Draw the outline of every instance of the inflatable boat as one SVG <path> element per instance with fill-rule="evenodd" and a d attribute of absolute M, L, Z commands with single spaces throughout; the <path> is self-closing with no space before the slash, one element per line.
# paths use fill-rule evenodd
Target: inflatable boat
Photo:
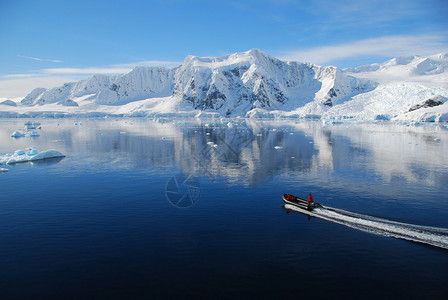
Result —
<path fill-rule="evenodd" d="M 283 194 L 282 198 L 285 203 L 291 205 L 293 205 L 301 209 L 311 211 L 315 208 L 322 207 L 324 207 L 318 203 L 314 202 L 309 202 L 305 199 L 289 194 Z"/>

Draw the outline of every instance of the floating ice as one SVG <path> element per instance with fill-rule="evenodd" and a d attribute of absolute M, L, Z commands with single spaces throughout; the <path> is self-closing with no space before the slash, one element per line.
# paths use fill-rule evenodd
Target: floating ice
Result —
<path fill-rule="evenodd" d="M 4 168 L 0 168 L 0 173 L 4 172 L 8 172 L 8 169 Z"/>
<path fill-rule="evenodd" d="M 16 150 L 14 154 L 18 156 L 26 154 L 25 150 Z"/>
<path fill-rule="evenodd" d="M 273 148 L 278 149 L 282 149 L 284 147 L 280 146 L 276 146 Z"/>
<path fill-rule="evenodd" d="M 34 122 L 28 121 L 24 123 L 26 131 L 27 130 L 41 128 L 38 126 L 42 125 L 38 122 Z"/>
<path fill-rule="evenodd" d="M 55 150 L 51 150 L 39 152 L 36 148 L 32 147 L 25 150 L 17 150 L 14 154 L 10 154 L 0 155 L 0 164 L 13 164 L 23 162 L 33 161 L 61 157 L 66 157 L 60 152 Z"/>
<path fill-rule="evenodd" d="M 23 133 L 18 131 L 14 131 L 12 135 L 10 136 L 13 137 L 23 137 L 26 135 Z"/>
<path fill-rule="evenodd" d="M 20 132 L 22 131 L 14 131 L 11 137 L 15 138 L 22 137 L 34 137 L 39 136 L 39 135 L 38 131 L 34 130 L 35 131 Z"/>

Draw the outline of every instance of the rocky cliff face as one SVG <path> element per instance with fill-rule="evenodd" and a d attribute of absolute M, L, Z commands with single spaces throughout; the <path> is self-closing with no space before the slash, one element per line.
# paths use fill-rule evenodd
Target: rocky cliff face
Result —
<path fill-rule="evenodd" d="M 367 80 L 355 78 L 335 67 L 323 67 L 312 64 L 281 61 L 257 49 L 233 54 L 220 57 L 202 57 L 188 56 L 179 67 L 171 69 L 159 67 L 138 67 L 125 74 L 112 76 L 96 75 L 86 80 L 73 83 L 67 83 L 60 87 L 49 89 L 35 89 L 20 102 L 24 105 L 31 106 L 53 103 L 75 106 L 80 99 L 103 105 L 121 105 L 145 99 L 168 97 L 175 97 L 191 105 L 196 110 L 207 110 L 217 111 L 224 115 L 242 114 L 254 108 L 263 108 L 281 110 L 291 110 L 310 102 L 315 101 L 327 108 L 340 103 L 355 95 L 373 88 L 375 84 Z"/>

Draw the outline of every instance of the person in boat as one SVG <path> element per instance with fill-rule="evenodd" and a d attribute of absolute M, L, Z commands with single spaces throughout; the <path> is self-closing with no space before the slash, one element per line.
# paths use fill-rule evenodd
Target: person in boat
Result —
<path fill-rule="evenodd" d="M 309 193 L 309 196 L 307 202 L 309 203 L 313 203 L 313 197 L 311 193 Z"/>
<path fill-rule="evenodd" d="M 307 209 L 310 210 L 313 208 L 313 197 L 311 193 L 309 193 L 309 196 L 307 202 Z"/>

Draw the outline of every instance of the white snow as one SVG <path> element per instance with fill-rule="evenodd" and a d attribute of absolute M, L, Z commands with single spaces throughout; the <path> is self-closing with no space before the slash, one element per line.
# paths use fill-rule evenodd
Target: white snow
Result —
<path fill-rule="evenodd" d="M 0 164 L 13 164 L 17 163 L 41 160 L 45 159 L 61 157 L 66 157 L 62 153 L 56 150 L 50 150 L 39 152 L 35 147 L 31 147 L 24 150 L 21 149 L 14 152 L 14 154 L 10 154 L 0 155 Z"/>
<path fill-rule="evenodd" d="M 355 96 L 352 100 L 343 104 L 336 106 L 321 115 L 325 119 L 340 119 L 377 120 L 391 119 L 396 118 L 400 119 L 402 115 L 408 114 L 408 112 L 411 107 L 424 101 L 435 97 L 439 95 L 448 97 L 448 90 L 441 88 L 429 88 L 420 84 L 410 83 L 392 83 L 385 85 L 381 85 L 373 91 Z M 417 117 L 424 111 L 420 109 L 413 112 L 412 116 Z M 445 109 L 445 113 L 448 113 L 448 110 Z"/>
<path fill-rule="evenodd" d="M 13 117 L 21 115 L 48 117 L 65 116 L 92 116 L 175 117 L 220 118 L 228 116 L 254 118 L 321 118 L 328 124 L 349 120 L 364 121 L 385 120 L 446 122 L 448 118 L 447 106 L 424 108 L 409 112 L 409 108 L 436 97 L 448 97 L 448 54 L 440 54 L 427 57 L 416 56 L 395 58 L 386 62 L 342 70 L 335 67 L 324 67 L 307 63 L 281 61 L 257 49 L 218 57 L 204 57 L 188 56 L 178 68 L 169 69 L 161 67 L 138 67 L 127 73 L 113 76 L 95 75 L 90 78 L 51 89 L 35 89 L 15 106 L 9 101 L 0 106 L 0 116 Z M 235 125 L 228 122 L 228 127 Z"/>
<path fill-rule="evenodd" d="M 448 53 L 443 54 L 439 54 L 427 57 L 414 56 L 410 57 L 400 57 L 392 59 L 381 64 L 375 63 L 375 64 L 348 69 L 344 69 L 347 73 L 353 76 L 365 78 L 384 84 L 402 82 L 417 83 L 422 84 L 428 87 L 431 87 L 448 89 Z"/>

